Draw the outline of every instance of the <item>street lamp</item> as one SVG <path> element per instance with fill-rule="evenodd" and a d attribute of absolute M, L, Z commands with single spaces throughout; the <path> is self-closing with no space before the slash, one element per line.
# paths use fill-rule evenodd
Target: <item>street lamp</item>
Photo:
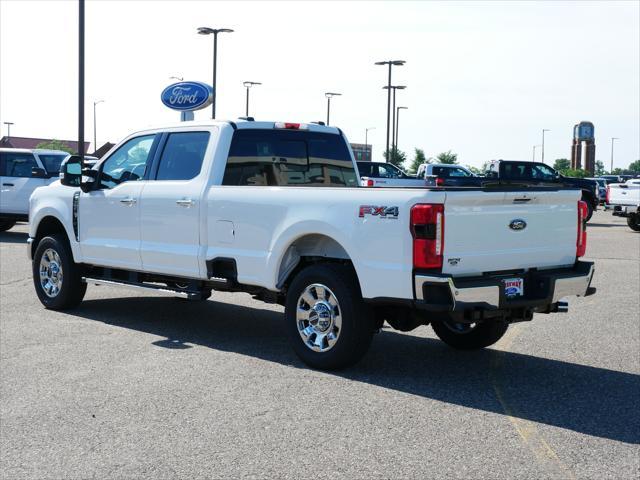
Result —
<path fill-rule="evenodd" d="M 617 137 L 612 137 L 611 140 L 611 166 L 610 173 L 613 174 L 613 170 L 614 154 L 614 141 L 620 139 Z"/>
<path fill-rule="evenodd" d="M 399 111 L 403 109 L 408 109 L 408 107 L 400 106 L 399 105 L 396 109 L 395 133 L 395 137 L 394 142 L 395 147 L 397 150 L 398 142 L 399 122 Z"/>
<path fill-rule="evenodd" d="M 7 136 L 9 139 L 10 135 L 10 131 L 11 125 L 14 125 L 14 122 L 3 122 L 6 126 L 7 124 Z"/>
<path fill-rule="evenodd" d="M 535 162 L 535 156 L 536 148 L 538 148 L 542 146 L 540 145 L 534 145 L 533 148 L 532 162 Z"/>
<path fill-rule="evenodd" d="M 542 129 L 542 138 L 541 153 L 541 157 L 542 163 L 546 163 L 544 162 L 544 158 L 545 150 L 544 152 L 545 138 L 545 132 L 551 131 L 548 129 Z"/>
<path fill-rule="evenodd" d="M 97 125 L 96 118 L 96 105 L 100 103 L 104 103 L 104 100 L 93 101 L 93 111 L 94 141 L 94 153 L 97 149 L 97 135 L 96 130 L 97 132 L 96 123 Z"/>
<path fill-rule="evenodd" d="M 365 155 L 367 155 L 368 151 L 368 131 L 371 130 L 375 129 L 377 127 L 368 127 L 366 128 L 365 129 Z M 371 156 L 369 156 L 369 161 L 372 161 Z"/>
<path fill-rule="evenodd" d="M 331 124 L 329 123 L 330 117 L 330 101 L 332 97 L 337 96 L 341 96 L 342 94 L 341 93 L 331 92 L 326 92 L 325 95 L 327 99 L 327 116 L 326 125 L 328 126 Z"/>
<path fill-rule="evenodd" d="M 386 155 L 389 156 L 390 125 L 391 109 L 391 92 L 392 66 L 401 66 L 407 63 L 403 60 L 389 60 L 387 61 L 383 61 L 375 62 L 375 65 L 388 65 L 388 88 L 387 115 L 386 138 Z"/>
<path fill-rule="evenodd" d="M 245 116 L 249 117 L 249 90 L 252 86 L 257 85 L 261 85 L 261 82 L 246 81 L 242 83 L 246 89 L 246 107 Z"/>
<path fill-rule="evenodd" d="M 398 89 L 402 90 L 406 88 L 406 86 L 386 86 L 382 89 L 392 89 L 393 91 L 392 111 L 393 117 L 391 134 L 392 138 L 392 149 L 395 144 L 396 130 L 396 90 Z"/>
<path fill-rule="evenodd" d="M 198 34 L 205 35 L 213 34 L 214 41 L 213 52 L 213 92 L 212 115 L 212 119 L 215 119 L 216 113 L 216 106 L 217 102 L 216 98 L 217 94 L 216 83 L 217 51 L 217 37 L 219 33 L 231 33 L 235 30 L 224 28 L 214 29 L 207 27 L 200 27 L 196 30 Z"/>

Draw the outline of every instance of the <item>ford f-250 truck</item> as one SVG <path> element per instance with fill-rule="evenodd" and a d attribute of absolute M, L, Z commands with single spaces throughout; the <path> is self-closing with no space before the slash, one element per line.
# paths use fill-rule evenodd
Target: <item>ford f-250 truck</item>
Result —
<path fill-rule="evenodd" d="M 586 251 L 585 208 L 578 191 L 561 187 L 474 189 L 374 189 L 358 187 L 359 175 L 347 140 L 338 128 L 309 124 L 214 120 L 140 131 L 126 138 L 92 169 L 81 170 L 80 159 L 73 156 L 63 165 L 60 182 L 36 190 L 30 200 L 30 230 L 29 247 L 36 293 L 45 308 L 64 310 L 79 305 L 89 284 L 113 284 L 147 289 L 195 299 L 207 299 L 212 290 L 247 292 L 262 300 L 285 306 L 284 323 L 294 350 L 303 361 L 314 368 L 333 369 L 351 365 L 364 355 L 374 334 L 385 320 L 394 328 L 406 331 L 429 323 L 444 342 L 459 349 L 485 348 L 499 340 L 512 322 L 531 320 L 534 314 L 566 310 L 565 296 L 592 294 L 593 263 L 579 260 Z"/>

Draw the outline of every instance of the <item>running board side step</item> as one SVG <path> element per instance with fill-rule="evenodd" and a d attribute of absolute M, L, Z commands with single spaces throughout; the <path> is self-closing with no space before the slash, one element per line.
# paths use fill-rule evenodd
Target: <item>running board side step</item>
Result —
<path fill-rule="evenodd" d="M 170 287 L 151 284 L 145 284 L 123 281 L 119 281 L 88 277 L 82 277 L 82 282 L 89 284 L 113 286 L 125 287 L 140 290 L 150 291 L 169 296 L 185 298 L 191 300 L 205 300 L 210 297 L 211 293 L 210 291 L 189 291 L 178 289 L 174 289 Z"/>

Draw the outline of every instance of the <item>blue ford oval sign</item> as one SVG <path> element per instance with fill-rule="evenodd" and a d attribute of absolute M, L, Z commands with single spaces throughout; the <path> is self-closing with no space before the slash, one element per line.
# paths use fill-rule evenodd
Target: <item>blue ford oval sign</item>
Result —
<path fill-rule="evenodd" d="M 161 95 L 161 99 L 164 105 L 174 110 L 183 111 L 192 111 L 205 108 L 213 102 L 213 88 L 205 83 L 199 82 L 186 81 L 173 84 L 164 89 Z"/>

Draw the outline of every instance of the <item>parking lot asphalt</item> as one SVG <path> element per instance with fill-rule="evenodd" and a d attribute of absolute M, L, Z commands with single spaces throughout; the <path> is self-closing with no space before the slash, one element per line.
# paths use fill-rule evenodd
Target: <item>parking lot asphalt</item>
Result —
<path fill-rule="evenodd" d="M 205 303 L 151 295 L 141 296 L 128 289 L 91 286 L 81 307 L 68 313 L 45 311 L 34 293 L 26 250 L 27 228 L 23 224 L 0 236 L 0 476 L 6 479 L 33 478 L 348 478 L 638 478 L 640 467 L 640 235 L 628 229 L 625 221 L 599 210 L 589 225 L 587 258 L 596 261 L 595 296 L 570 300 L 569 314 L 536 315 L 533 322 L 514 324 L 499 344 L 480 352 L 456 352 L 437 340 L 429 326 L 403 334 L 387 328 L 377 335 L 367 356 L 357 366 L 335 374 L 309 370 L 295 357 L 282 332 L 282 308 L 253 301 L 248 294 L 215 294 Z"/>

